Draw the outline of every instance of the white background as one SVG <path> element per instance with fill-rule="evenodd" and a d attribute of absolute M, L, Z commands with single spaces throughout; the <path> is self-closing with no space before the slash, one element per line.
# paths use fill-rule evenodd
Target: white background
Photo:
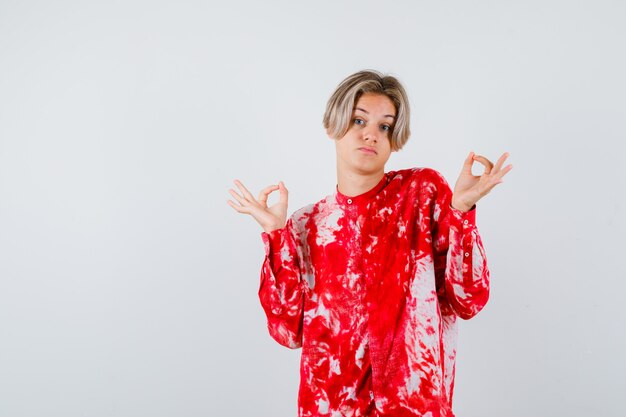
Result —
<path fill-rule="evenodd" d="M 459 417 L 622 417 L 626 412 L 622 399 L 626 344 L 624 214 L 626 115 L 626 5 L 620 1 L 408 1 L 404 2 L 186 1 L 0 1 L 0 417 L 296 416 L 299 352 L 281 347 L 269 337 L 257 295 L 263 252 L 260 226 L 250 217 L 237 213 L 225 203 L 237 177 L 254 192 L 282 179 L 290 191 L 289 213 L 334 191 L 336 180 L 334 147 L 320 125 L 327 98 L 344 76 L 369 67 L 397 76 L 406 86 L 412 105 L 412 136 L 405 148 L 391 158 L 386 170 L 425 166 L 440 170 L 452 186 L 470 149 L 495 161 L 506 150 L 515 168 L 478 205 L 477 223 L 487 252 L 492 279 L 491 300 L 477 318 L 461 322 L 454 409 Z"/>

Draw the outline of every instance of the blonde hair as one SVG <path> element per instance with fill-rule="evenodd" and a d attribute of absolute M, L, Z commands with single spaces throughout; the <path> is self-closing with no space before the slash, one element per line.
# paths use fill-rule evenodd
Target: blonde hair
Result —
<path fill-rule="evenodd" d="M 340 83 L 328 101 L 323 119 L 323 125 L 329 136 L 338 139 L 344 136 L 350 128 L 354 106 L 363 93 L 369 93 L 380 94 L 389 97 L 394 104 L 397 112 L 391 134 L 391 149 L 396 151 L 401 149 L 408 140 L 410 135 L 409 123 L 410 119 L 410 111 L 408 98 L 404 88 L 395 77 L 383 74 L 374 70 L 362 70 L 347 77 Z"/>

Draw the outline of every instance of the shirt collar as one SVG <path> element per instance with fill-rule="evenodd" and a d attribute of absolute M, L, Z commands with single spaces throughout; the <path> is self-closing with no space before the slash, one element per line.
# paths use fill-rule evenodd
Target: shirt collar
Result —
<path fill-rule="evenodd" d="M 376 185 L 370 190 L 356 196 L 348 196 L 341 193 L 338 189 L 338 185 L 336 185 L 335 190 L 335 198 L 338 203 L 342 205 L 358 205 L 367 204 L 370 200 L 373 197 L 386 186 L 390 178 L 389 173 L 385 173 L 377 185 Z"/>

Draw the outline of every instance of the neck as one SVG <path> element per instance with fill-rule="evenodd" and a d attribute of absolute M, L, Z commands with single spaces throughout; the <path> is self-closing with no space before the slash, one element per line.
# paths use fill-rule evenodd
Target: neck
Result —
<path fill-rule="evenodd" d="M 350 197 L 357 196 L 370 190 L 376 186 L 384 176 L 384 169 L 374 173 L 363 174 L 359 174 L 352 172 L 346 172 L 339 169 L 337 171 L 337 187 L 340 193 Z"/>

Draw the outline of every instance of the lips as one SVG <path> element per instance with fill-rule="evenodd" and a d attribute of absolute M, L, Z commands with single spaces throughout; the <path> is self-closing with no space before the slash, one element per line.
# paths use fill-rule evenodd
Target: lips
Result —
<path fill-rule="evenodd" d="M 366 153 L 373 154 L 377 154 L 376 150 L 374 148 L 366 147 L 362 147 L 358 149 Z"/>

